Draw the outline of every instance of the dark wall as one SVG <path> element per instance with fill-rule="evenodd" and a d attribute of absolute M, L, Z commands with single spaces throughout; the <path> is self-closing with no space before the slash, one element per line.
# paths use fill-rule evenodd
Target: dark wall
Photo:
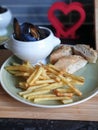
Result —
<path fill-rule="evenodd" d="M 84 24 L 93 24 L 94 10 L 94 1 L 92 0 L 0 0 L 0 5 L 4 5 L 8 7 L 12 12 L 13 16 L 18 18 L 20 22 L 26 21 L 31 22 L 37 25 L 44 25 L 42 24 L 46 25 L 50 24 L 50 23 L 47 17 L 47 13 L 49 9 L 49 8 L 54 2 L 61 1 L 68 3 L 76 1 L 79 2 L 81 2 L 83 5 L 87 15 L 86 20 Z M 66 17 L 62 14 L 60 18 L 62 19 L 62 21 L 68 24 L 74 22 L 75 18 L 76 20 L 77 14 L 78 13 L 72 13 L 72 14 Z"/>

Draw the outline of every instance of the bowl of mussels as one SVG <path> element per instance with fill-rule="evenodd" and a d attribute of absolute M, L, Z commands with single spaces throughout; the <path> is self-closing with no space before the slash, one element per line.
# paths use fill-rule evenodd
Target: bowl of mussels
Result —
<path fill-rule="evenodd" d="M 2 6 L 0 6 L 0 36 L 3 36 L 7 34 L 8 33 L 7 28 L 8 26 L 11 22 L 12 18 L 12 14 L 10 10 L 6 7 Z"/>
<path fill-rule="evenodd" d="M 15 18 L 14 17 L 13 24 L 14 31 L 13 34 L 12 34 L 10 39 L 7 43 L 6 42 L 4 46 L 11 51 L 12 51 L 13 54 L 19 58 L 24 61 L 28 61 L 32 64 L 36 64 L 36 63 L 40 62 L 48 57 L 54 48 L 60 44 L 60 39 L 56 37 L 50 29 L 46 27 L 42 26 L 36 26 L 30 23 L 26 22 L 25 22 L 21 24 L 19 24 L 18 20 Z"/>

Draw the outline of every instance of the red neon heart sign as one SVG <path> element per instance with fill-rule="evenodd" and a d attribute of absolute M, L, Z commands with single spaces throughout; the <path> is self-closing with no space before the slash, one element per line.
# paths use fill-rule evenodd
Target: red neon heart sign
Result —
<path fill-rule="evenodd" d="M 82 25 L 85 20 L 86 16 L 86 14 L 81 3 L 77 2 L 74 2 L 70 4 L 67 4 L 63 2 L 57 2 L 53 4 L 50 8 L 48 12 L 48 18 L 53 26 L 56 30 L 56 36 L 60 37 L 61 38 L 70 38 L 68 37 L 72 38 L 76 38 L 76 32 L 78 28 Z M 75 11 L 79 13 L 80 17 L 77 22 L 73 24 L 74 25 L 68 28 L 61 23 L 59 19 L 55 16 L 55 11 L 58 10 L 62 12 L 66 15 L 67 15 L 73 11 Z"/>

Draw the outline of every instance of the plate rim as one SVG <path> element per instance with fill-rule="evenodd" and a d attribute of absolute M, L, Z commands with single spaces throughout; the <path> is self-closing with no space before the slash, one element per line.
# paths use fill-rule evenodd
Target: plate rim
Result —
<path fill-rule="evenodd" d="M 20 102 L 34 107 L 47 108 L 60 108 L 72 106 L 77 105 L 86 101 L 90 99 L 96 95 L 98 94 L 98 90 L 97 86 L 93 93 L 86 97 L 86 98 L 70 103 L 66 104 L 54 105 L 48 105 L 40 104 L 36 104 L 32 102 L 30 102 L 27 100 L 22 100 L 20 95 L 20 98 L 16 97 L 15 96 L 15 95 L 10 92 L 6 87 L 3 82 L 2 77 L 2 72 L 4 68 L 4 67 L 9 60 L 13 58 L 14 55 L 13 55 L 9 57 L 8 57 L 1 66 L 0 71 L 0 79 L 1 87 L 13 98 Z"/>

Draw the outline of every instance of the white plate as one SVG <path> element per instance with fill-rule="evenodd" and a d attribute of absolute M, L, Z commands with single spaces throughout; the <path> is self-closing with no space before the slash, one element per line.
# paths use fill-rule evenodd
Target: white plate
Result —
<path fill-rule="evenodd" d="M 96 64 L 88 64 L 82 69 L 76 73 L 75 74 L 80 76 L 80 75 L 84 77 L 85 79 L 85 84 L 83 86 L 79 87 L 81 92 L 83 93 L 83 95 L 79 97 L 74 97 L 74 101 L 72 103 L 68 104 L 61 104 L 60 102 L 54 101 L 48 101 L 44 102 L 41 104 L 36 104 L 32 101 L 29 101 L 25 99 L 18 95 L 18 92 L 21 91 L 20 89 L 15 87 L 18 81 L 18 79 L 10 74 L 5 70 L 5 66 L 9 65 L 14 62 L 19 63 L 22 61 L 20 60 L 14 56 L 12 56 L 8 58 L 4 63 L 1 68 L 0 75 L 1 84 L 4 90 L 11 96 L 17 100 L 23 103 L 33 106 L 47 108 L 57 108 L 70 106 L 78 104 L 83 102 L 86 101 L 94 96 L 98 93 L 98 60 Z"/>

